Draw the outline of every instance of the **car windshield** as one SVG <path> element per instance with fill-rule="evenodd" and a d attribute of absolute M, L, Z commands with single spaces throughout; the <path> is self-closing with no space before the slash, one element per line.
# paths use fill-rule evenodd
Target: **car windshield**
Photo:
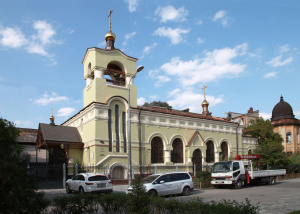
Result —
<path fill-rule="evenodd" d="M 98 181 L 109 180 L 106 176 L 100 175 L 95 175 L 97 176 L 92 176 L 88 178 L 88 181 Z"/>
<path fill-rule="evenodd" d="M 232 165 L 232 161 L 227 161 L 229 162 L 222 162 L 216 163 L 214 164 L 212 169 L 212 173 L 216 173 L 229 172 Z"/>
<path fill-rule="evenodd" d="M 147 177 L 142 180 L 142 183 L 151 183 L 158 177 L 160 176 L 158 175 L 151 175 Z"/>

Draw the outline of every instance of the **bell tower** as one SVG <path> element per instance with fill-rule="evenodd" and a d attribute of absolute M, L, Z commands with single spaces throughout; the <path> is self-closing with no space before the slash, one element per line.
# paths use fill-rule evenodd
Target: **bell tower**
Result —
<path fill-rule="evenodd" d="M 130 84 L 130 99 L 131 107 L 137 107 L 137 91 L 136 87 L 133 83 L 134 76 L 136 73 L 136 63 L 138 59 L 129 56 L 114 47 L 116 36 L 112 31 L 111 26 L 111 22 L 112 10 L 110 10 L 108 15 L 109 21 L 109 31 L 105 36 L 106 44 L 106 48 L 102 49 L 96 47 L 88 48 L 82 62 L 84 66 L 84 78 L 86 81 L 86 86 L 84 90 L 84 107 L 85 107 L 94 102 L 107 103 L 111 97 L 117 96 L 128 100 L 128 84 Z"/>

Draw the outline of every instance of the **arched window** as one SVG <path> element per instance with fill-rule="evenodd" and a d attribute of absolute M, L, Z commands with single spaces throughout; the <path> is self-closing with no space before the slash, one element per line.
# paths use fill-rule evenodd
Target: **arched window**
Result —
<path fill-rule="evenodd" d="M 151 163 L 164 163 L 163 148 L 163 143 L 161 138 L 159 137 L 154 137 L 151 142 Z"/>
<path fill-rule="evenodd" d="M 220 157 L 220 161 L 223 161 L 228 160 L 228 146 L 226 142 L 222 142 L 221 145 L 221 151 L 219 159 Z"/>
<path fill-rule="evenodd" d="M 213 163 L 215 161 L 214 154 L 214 145 L 212 141 L 208 141 L 207 143 L 206 156 L 206 162 L 209 163 Z"/>
<path fill-rule="evenodd" d="M 119 106 L 117 105 L 115 105 L 115 125 L 116 141 L 116 152 L 120 152 L 120 146 L 119 131 Z"/>
<path fill-rule="evenodd" d="M 124 112 L 122 112 L 122 130 L 123 134 L 124 146 L 123 144 L 124 148 L 124 153 L 128 152 L 127 151 L 126 135 L 126 113 Z"/>
<path fill-rule="evenodd" d="M 177 138 L 173 141 L 172 147 L 173 145 L 173 150 L 171 154 L 171 161 L 174 163 L 183 163 L 183 144 L 181 139 Z"/>
<path fill-rule="evenodd" d="M 111 109 L 109 109 L 108 112 L 108 130 L 109 146 L 109 152 L 112 152 L 112 122 L 111 113 Z"/>
<path fill-rule="evenodd" d="M 292 136 L 291 132 L 287 132 L 286 135 L 286 142 L 287 144 L 291 144 L 292 142 Z"/>

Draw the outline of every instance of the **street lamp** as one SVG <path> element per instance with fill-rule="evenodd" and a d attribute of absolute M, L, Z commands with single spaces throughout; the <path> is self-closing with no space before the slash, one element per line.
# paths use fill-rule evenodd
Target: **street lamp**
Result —
<path fill-rule="evenodd" d="M 144 69 L 144 65 L 143 67 L 142 65 L 137 68 L 135 73 L 130 79 L 128 83 L 128 119 L 127 117 L 128 123 L 128 163 L 129 179 L 128 178 L 129 186 L 133 185 L 132 184 L 132 163 L 131 146 L 131 112 L 130 95 L 130 84 L 132 80 L 136 75 L 136 74 Z"/>

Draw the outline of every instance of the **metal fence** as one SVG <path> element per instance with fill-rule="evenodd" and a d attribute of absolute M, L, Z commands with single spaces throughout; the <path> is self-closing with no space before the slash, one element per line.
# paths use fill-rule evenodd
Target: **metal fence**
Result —
<path fill-rule="evenodd" d="M 47 188 L 62 188 L 63 186 L 63 164 L 57 164 L 37 163 L 31 163 L 29 164 L 28 169 L 29 173 L 35 177 L 36 184 L 40 189 Z"/>

